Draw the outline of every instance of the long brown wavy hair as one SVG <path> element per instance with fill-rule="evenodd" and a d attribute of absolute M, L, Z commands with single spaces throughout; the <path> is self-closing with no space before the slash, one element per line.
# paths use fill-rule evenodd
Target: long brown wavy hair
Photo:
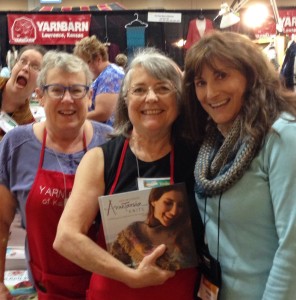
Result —
<path fill-rule="evenodd" d="M 279 75 L 272 64 L 267 58 L 257 44 L 256 44 L 247 37 L 238 33 L 214 31 L 202 38 L 189 49 L 186 55 L 183 85 L 183 98 L 185 103 L 186 117 L 188 118 L 186 124 L 186 131 L 189 137 L 196 141 L 201 142 L 204 138 L 209 117 L 198 101 L 195 91 L 194 80 L 195 76 L 200 76 L 204 64 L 216 71 L 215 60 L 219 60 L 229 67 L 237 70 L 246 78 L 247 84 L 242 107 L 240 112 L 241 128 L 240 138 L 242 139 L 246 136 L 252 136 L 258 145 L 262 145 L 266 135 L 270 130 L 272 125 L 282 112 L 287 112 L 296 117 L 296 94 L 286 89 L 283 85 Z"/>

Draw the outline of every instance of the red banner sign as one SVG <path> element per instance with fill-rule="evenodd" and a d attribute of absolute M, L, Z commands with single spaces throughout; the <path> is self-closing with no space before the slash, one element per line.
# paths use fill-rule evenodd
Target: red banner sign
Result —
<path fill-rule="evenodd" d="M 39 44 L 42 45 L 75 44 L 75 42 L 89 35 L 91 15 L 90 14 L 76 15 L 72 15 L 48 14 L 44 15 L 40 14 L 25 15 L 17 14 L 8 14 L 9 43 L 13 45 Z"/>
<path fill-rule="evenodd" d="M 279 12 L 280 19 L 279 21 L 282 26 L 283 30 L 284 33 L 290 35 L 295 34 L 296 32 L 296 9 L 280 9 Z"/>

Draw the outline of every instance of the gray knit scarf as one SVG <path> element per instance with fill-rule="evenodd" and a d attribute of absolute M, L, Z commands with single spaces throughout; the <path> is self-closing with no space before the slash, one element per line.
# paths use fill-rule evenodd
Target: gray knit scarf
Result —
<path fill-rule="evenodd" d="M 234 123 L 229 132 L 224 140 L 222 140 L 222 136 L 218 130 L 216 125 L 212 124 L 208 128 L 205 139 L 200 149 L 196 163 L 194 172 L 196 183 L 196 191 L 199 196 L 204 197 L 220 194 L 228 189 L 241 178 L 253 159 L 257 149 L 257 145 L 252 138 L 240 140 L 240 121 L 238 117 Z"/>

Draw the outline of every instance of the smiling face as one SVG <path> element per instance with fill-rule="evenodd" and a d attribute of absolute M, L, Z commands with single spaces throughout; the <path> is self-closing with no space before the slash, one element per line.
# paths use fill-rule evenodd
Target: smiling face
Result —
<path fill-rule="evenodd" d="M 131 76 L 130 87 L 126 98 L 126 102 L 128 109 L 129 118 L 134 128 L 133 130 L 139 134 L 150 135 L 156 136 L 157 135 L 170 134 L 172 125 L 176 119 L 179 113 L 177 105 L 175 88 L 167 81 L 162 81 L 153 77 L 142 67 L 135 67 Z M 162 90 L 168 88 L 168 92 L 162 92 Z M 147 93 L 142 93 L 141 90 L 147 91 Z"/>
<path fill-rule="evenodd" d="M 200 76 L 196 76 L 194 82 L 196 95 L 203 108 L 209 115 L 217 125 L 222 134 L 226 135 L 239 113 L 243 103 L 247 84 L 245 76 L 235 69 L 230 67 L 218 60 L 215 60 L 214 64 L 215 69 L 209 67 L 205 65 L 203 67 Z"/>
<path fill-rule="evenodd" d="M 63 99 L 54 99 L 49 96 L 47 91 L 37 88 L 36 93 L 41 103 L 44 107 L 46 115 L 46 122 L 48 127 L 58 131 L 61 130 L 65 131 L 68 130 L 79 129 L 85 121 L 89 106 L 91 103 L 91 91 L 87 92 L 83 99 L 73 100 L 68 90 L 65 93 Z M 46 85 L 55 84 L 63 85 L 67 87 L 76 84 L 86 85 L 86 77 L 83 71 L 80 72 L 70 73 L 63 71 L 58 68 L 54 68 L 49 70 L 46 77 Z"/>
<path fill-rule="evenodd" d="M 163 194 L 158 200 L 151 202 L 151 204 L 154 208 L 154 218 L 158 220 L 165 227 L 173 225 L 179 218 L 182 214 L 184 210 L 184 201 L 182 192 L 176 190 L 172 190 Z"/>
<path fill-rule="evenodd" d="M 24 51 L 17 61 L 12 69 L 11 76 L 12 83 L 12 87 L 13 91 L 19 93 L 22 97 L 29 98 L 34 91 L 36 87 L 36 83 L 38 75 L 42 62 L 43 57 L 41 53 L 33 49 L 28 50 Z"/>

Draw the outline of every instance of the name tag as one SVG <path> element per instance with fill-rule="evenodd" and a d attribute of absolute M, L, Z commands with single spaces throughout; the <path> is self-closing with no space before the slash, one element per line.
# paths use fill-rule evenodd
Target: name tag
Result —
<path fill-rule="evenodd" d="M 195 299 L 202 300 L 219 300 L 219 294 L 221 287 L 222 280 L 221 275 L 221 269 L 219 261 L 214 258 L 210 255 L 208 251 L 204 251 L 202 257 L 202 262 L 200 266 L 201 275 L 201 279 L 197 283 L 195 289 L 197 292 Z"/>
<path fill-rule="evenodd" d="M 160 178 L 144 178 L 138 177 L 137 180 L 138 185 L 138 189 L 141 190 L 158 187 L 170 185 L 170 177 Z"/>
<path fill-rule="evenodd" d="M 0 115 L 0 128 L 6 133 L 12 129 L 18 126 L 18 125 L 14 119 L 10 117 L 7 113 L 3 112 L 1 112 Z"/>

